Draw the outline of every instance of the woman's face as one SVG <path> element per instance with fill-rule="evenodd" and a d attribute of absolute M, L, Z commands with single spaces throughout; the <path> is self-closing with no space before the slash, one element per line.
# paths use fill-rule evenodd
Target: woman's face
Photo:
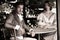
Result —
<path fill-rule="evenodd" d="M 17 10 L 18 15 L 19 14 L 23 13 L 23 5 L 18 5 Z"/>
<path fill-rule="evenodd" d="M 47 3 L 45 3 L 45 6 L 46 10 L 50 10 L 49 4 Z"/>

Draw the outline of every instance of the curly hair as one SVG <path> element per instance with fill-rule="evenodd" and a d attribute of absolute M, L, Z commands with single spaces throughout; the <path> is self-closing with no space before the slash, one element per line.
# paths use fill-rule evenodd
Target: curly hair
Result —
<path fill-rule="evenodd" d="M 51 2 L 47 1 L 45 1 L 44 4 L 43 8 L 45 9 L 43 10 L 46 10 L 46 6 L 45 8 L 46 5 L 47 3 L 50 8 L 51 11 L 52 9 L 53 4 Z"/>

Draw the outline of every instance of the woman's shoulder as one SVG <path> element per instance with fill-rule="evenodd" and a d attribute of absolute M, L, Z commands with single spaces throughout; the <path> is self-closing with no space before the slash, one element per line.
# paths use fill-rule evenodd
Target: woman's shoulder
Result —
<path fill-rule="evenodd" d="M 52 12 L 51 11 L 52 15 L 56 15 L 56 13 Z"/>

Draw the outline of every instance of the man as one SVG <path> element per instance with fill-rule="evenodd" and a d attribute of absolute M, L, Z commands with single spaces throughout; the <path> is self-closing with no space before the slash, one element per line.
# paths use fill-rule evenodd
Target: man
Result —
<path fill-rule="evenodd" d="M 32 29 L 31 28 L 26 26 L 25 22 L 24 22 L 22 14 L 23 14 L 23 7 L 24 7 L 23 3 L 19 2 L 17 2 L 17 4 L 16 2 L 14 6 L 15 8 L 11 13 L 6 21 L 5 26 L 5 27 L 10 28 L 16 30 L 16 36 L 23 36 L 24 33 L 25 35 L 25 29 L 29 31 L 29 32 L 33 34 L 31 31 Z"/>

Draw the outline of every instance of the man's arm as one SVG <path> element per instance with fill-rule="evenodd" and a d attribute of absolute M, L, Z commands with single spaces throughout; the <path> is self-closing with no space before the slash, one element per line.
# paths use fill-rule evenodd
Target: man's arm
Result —
<path fill-rule="evenodd" d="M 11 13 L 5 23 L 5 27 L 13 29 L 15 25 L 12 24 L 13 19 L 13 15 Z"/>
<path fill-rule="evenodd" d="M 32 28 L 30 27 L 29 26 L 24 23 L 26 22 L 23 22 L 24 28 L 28 31 Z"/>
<path fill-rule="evenodd" d="M 24 28 L 29 32 L 27 34 L 32 36 L 33 38 L 35 36 L 35 32 L 34 31 L 31 27 L 27 26 L 24 22 Z"/>

